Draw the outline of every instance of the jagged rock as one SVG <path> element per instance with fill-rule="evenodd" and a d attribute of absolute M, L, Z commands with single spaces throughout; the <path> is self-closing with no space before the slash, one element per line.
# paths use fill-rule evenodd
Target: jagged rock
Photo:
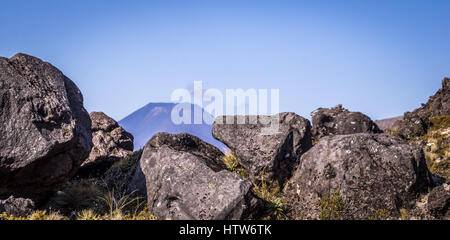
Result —
<path fill-rule="evenodd" d="M 320 108 L 311 113 L 312 119 L 312 138 L 316 141 L 325 136 L 334 135 L 340 135 L 360 133 L 381 133 L 381 131 L 375 123 L 367 116 L 359 112 L 351 112 L 341 106 L 343 105 L 339 105 L 332 108 Z"/>
<path fill-rule="evenodd" d="M 88 114 L 83 106 L 83 98 L 81 92 L 75 84 L 55 67 L 37 58 L 23 54 L 18 54 L 9 59 L 0 58 L 0 180 L 0 198 L 6 198 L 11 195 L 35 199 L 44 197 L 74 175 L 84 159 L 88 156 L 92 146 L 91 133 L 91 122 Z"/>
<path fill-rule="evenodd" d="M 286 180 L 292 176 L 292 172 L 298 164 L 301 155 L 312 147 L 311 134 L 311 126 L 308 120 L 294 113 L 279 113 L 279 128 L 277 134 L 262 135 L 262 129 L 267 127 L 271 124 L 264 124 L 258 119 L 257 123 L 249 124 L 249 118 L 255 116 L 236 116 L 230 118 L 234 118 L 234 124 L 229 124 L 225 121 L 228 116 L 223 116 L 216 119 L 213 125 L 212 132 L 214 137 L 227 145 L 236 156 L 239 162 L 249 174 L 251 180 L 257 183 L 263 178 L 278 186 L 282 186 Z M 245 118 L 245 124 L 238 123 L 237 118 Z M 262 116 L 269 119 L 269 116 Z"/>
<path fill-rule="evenodd" d="M 113 163 L 131 154 L 133 150 L 133 136 L 122 128 L 116 121 L 102 112 L 91 112 L 90 116 L 92 123 L 92 138 L 93 146 L 89 156 L 82 164 L 79 173 L 81 175 L 96 173 L 102 173 L 108 169 Z"/>
<path fill-rule="evenodd" d="M 21 217 L 25 217 L 30 214 L 31 214 L 35 207 L 35 203 L 30 199 L 20 198 L 16 198 L 12 196 L 11 196 L 5 200 L 0 200 L 0 213 L 5 213 L 9 216 Z"/>
<path fill-rule="evenodd" d="M 252 186 L 251 182 L 232 172 L 225 170 L 225 165 L 221 162 L 222 152 L 213 146 L 206 143 L 194 136 L 185 133 L 179 134 L 158 133 L 146 144 L 140 162 L 140 166 L 145 176 L 147 191 L 149 211 L 162 218 L 177 219 L 199 219 L 203 220 L 214 219 L 238 219 L 249 218 L 254 212 L 259 202 L 253 195 L 251 191 Z"/>
<path fill-rule="evenodd" d="M 434 188 L 430 193 L 428 197 L 428 201 L 427 206 L 429 213 L 434 217 L 439 219 L 443 219 L 450 220 L 450 181 L 447 181 L 447 182 L 439 186 Z"/>
<path fill-rule="evenodd" d="M 284 192 L 288 200 L 287 203 L 292 209 L 293 218 L 323 218 L 322 214 L 327 214 L 319 208 L 320 201 L 326 199 L 325 196 L 332 196 L 336 190 L 338 194 L 335 200 L 340 197 L 343 206 L 336 206 L 339 211 L 336 217 L 344 219 L 368 219 L 379 211 L 387 211 L 392 216 L 398 216 L 400 208 L 408 209 L 412 207 L 417 193 L 426 193 L 431 184 L 431 178 L 425 161 L 423 152 L 420 148 L 409 145 L 399 138 L 383 134 L 374 134 L 361 133 L 361 134 L 328 136 L 323 138 L 309 151 L 301 157 L 301 163 L 291 180 L 287 183 Z"/>
<path fill-rule="evenodd" d="M 438 90 L 435 94 L 429 98 L 428 102 L 412 112 L 406 112 L 404 115 L 402 120 L 397 121 L 394 125 L 395 133 L 399 136 L 405 139 L 409 140 L 419 136 L 422 136 L 427 133 L 427 131 L 431 125 L 430 117 L 435 116 L 450 115 L 450 78 L 444 78 L 442 81 L 442 88 Z"/>

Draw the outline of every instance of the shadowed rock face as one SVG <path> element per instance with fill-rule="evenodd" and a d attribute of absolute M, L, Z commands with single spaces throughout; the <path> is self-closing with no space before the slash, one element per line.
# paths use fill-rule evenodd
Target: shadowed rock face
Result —
<path fill-rule="evenodd" d="M 147 198 L 146 191 L 147 191 L 146 187 L 145 178 L 140 168 L 139 163 L 142 153 L 142 151 L 134 152 L 127 156 L 125 164 L 119 164 L 110 168 L 105 173 L 104 179 L 109 189 L 114 189 L 119 192 L 123 193 L 130 194 L 144 198 Z"/>
<path fill-rule="evenodd" d="M 32 213 L 35 207 L 35 203 L 30 199 L 20 198 L 15 198 L 11 195 L 8 199 L 4 200 L 0 200 L 0 213 L 1 213 L 5 212 L 8 216 L 25 217 Z"/>
<path fill-rule="evenodd" d="M 39 198 L 45 196 L 73 176 L 83 161 L 88 156 L 92 146 L 91 131 L 91 122 L 88 115 L 83 106 L 83 96 L 75 84 L 55 67 L 37 58 L 23 54 L 18 54 L 10 59 L 0 57 L 0 134 L 1 138 L 0 145 L 0 198 L 6 198 L 13 194 L 17 197 Z"/>
<path fill-rule="evenodd" d="M 345 208 L 338 214 L 341 219 L 368 219 L 380 210 L 390 211 L 391 216 L 398 216 L 400 208 L 411 209 L 410 201 L 415 199 L 417 193 L 426 192 L 431 185 L 430 175 L 421 149 L 410 145 L 398 138 L 382 134 L 355 134 L 353 135 L 340 135 L 324 137 L 309 151 L 302 156 L 301 164 L 290 181 L 286 185 L 284 192 L 287 198 L 294 217 L 319 218 L 321 212 L 317 203 L 327 194 L 337 190 Z"/>
<path fill-rule="evenodd" d="M 225 123 L 226 116 L 217 118 L 213 126 L 213 136 L 227 145 L 235 155 L 240 163 L 249 174 L 251 180 L 258 184 L 262 177 L 266 180 L 271 181 L 278 186 L 282 186 L 286 179 L 288 179 L 299 162 L 299 157 L 305 152 L 310 149 L 312 145 L 311 138 L 311 126 L 308 120 L 293 113 L 279 113 L 279 128 L 277 134 L 265 135 L 261 134 L 263 128 L 269 126 L 269 124 L 263 124 L 258 120 L 256 124 L 249 124 L 249 118 L 255 116 L 242 116 L 234 117 L 234 124 L 218 124 L 218 119 Z M 245 124 L 238 124 L 237 118 L 245 118 Z"/>
<path fill-rule="evenodd" d="M 133 149 L 133 136 L 127 132 L 113 119 L 102 112 L 92 112 L 90 116 L 92 123 L 92 137 L 93 147 L 89 156 L 83 163 L 79 172 L 81 174 L 87 174 L 97 172 L 105 172 L 114 162 L 131 154 Z"/>
<path fill-rule="evenodd" d="M 222 154 L 217 148 L 202 141 L 197 137 L 187 134 L 178 134 L 158 133 L 153 136 L 144 149 L 140 162 L 140 166 L 146 179 L 148 202 L 149 211 L 162 218 L 179 219 L 240 219 L 249 218 L 252 214 L 256 213 L 255 208 L 260 202 L 253 195 L 251 191 L 251 182 L 227 170 L 221 160 Z"/>
<path fill-rule="evenodd" d="M 333 108 L 320 108 L 315 111 L 311 113 L 312 119 L 312 131 L 313 139 L 316 141 L 325 136 L 334 135 L 340 135 L 360 133 L 381 133 L 381 131 L 375 123 L 367 116 L 359 112 L 351 112 L 341 106 L 343 105 L 339 105 Z"/>
<path fill-rule="evenodd" d="M 442 81 L 442 88 L 437 91 L 435 95 L 431 96 L 426 104 L 424 104 L 419 108 L 411 112 L 406 112 L 403 117 L 403 119 L 398 121 L 394 124 L 394 128 L 397 134 L 401 137 L 409 140 L 415 137 L 422 136 L 427 133 L 427 131 L 431 125 L 430 118 L 433 116 L 450 115 L 450 78 L 444 78 Z"/>

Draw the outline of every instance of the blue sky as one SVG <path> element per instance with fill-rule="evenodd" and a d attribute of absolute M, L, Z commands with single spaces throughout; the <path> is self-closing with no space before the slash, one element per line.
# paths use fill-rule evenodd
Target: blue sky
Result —
<path fill-rule="evenodd" d="M 174 89 L 191 86 L 194 80 L 204 81 L 206 88 L 280 88 L 280 111 L 294 111 L 306 117 L 318 107 L 331 107 L 340 103 L 351 110 L 363 112 L 376 119 L 400 115 L 404 112 L 416 108 L 438 89 L 444 76 L 450 76 L 450 1 L 415 1 L 411 0 L 385 1 L 233 1 L 118 1 L 68 0 L 64 1 L 34 0 L 2 0 L 0 11 L 0 56 L 10 57 L 19 51 L 39 57 L 58 67 L 79 86 L 83 93 L 87 111 L 103 111 L 118 120 L 149 102 L 167 102 Z"/>

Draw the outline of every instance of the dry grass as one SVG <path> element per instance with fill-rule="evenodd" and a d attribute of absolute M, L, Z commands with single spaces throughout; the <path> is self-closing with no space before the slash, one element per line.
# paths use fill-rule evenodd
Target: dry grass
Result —
<path fill-rule="evenodd" d="M 249 176 L 245 169 L 240 165 L 236 157 L 232 152 L 228 152 L 227 154 L 223 156 L 222 160 L 223 162 L 230 171 L 235 173 L 245 178 L 248 178 Z"/>
<path fill-rule="evenodd" d="M 12 215 L 8 215 L 5 213 L 0 214 L 0 220 L 66 220 L 70 219 L 68 217 L 64 216 L 57 212 L 48 212 L 44 210 L 36 210 L 28 216 L 26 217 L 17 217 Z"/>

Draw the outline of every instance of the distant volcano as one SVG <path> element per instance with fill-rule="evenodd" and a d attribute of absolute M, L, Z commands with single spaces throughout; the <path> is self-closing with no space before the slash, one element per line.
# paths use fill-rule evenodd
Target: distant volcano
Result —
<path fill-rule="evenodd" d="M 172 122 L 171 117 L 171 111 L 176 104 L 172 103 L 150 103 L 132 113 L 118 122 L 123 128 L 134 136 L 134 151 L 144 147 L 148 140 L 157 132 L 180 133 L 185 132 L 194 135 L 207 142 L 217 147 L 222 151 L 226 148 L 224 144 L 214 139 L 212 135 L 212 125 L 204 123 L 200 124 L 184 124 L 177 125 Z M 199 107 L 199 106 L 191 104 L 191 112 L 194 113 L 194 107 Z M 191 122 L 193 123 L 193 116 L 191 116 Z"/>

